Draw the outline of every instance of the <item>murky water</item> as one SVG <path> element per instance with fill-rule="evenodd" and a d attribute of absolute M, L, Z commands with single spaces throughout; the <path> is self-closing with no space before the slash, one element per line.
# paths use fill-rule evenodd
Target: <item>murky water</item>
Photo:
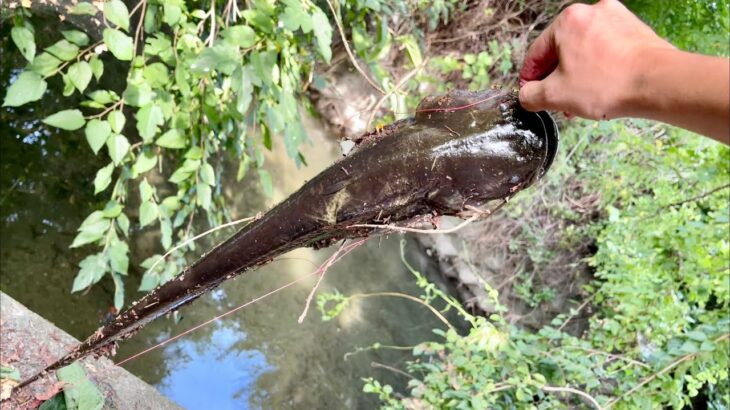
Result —
<path fill-rule="evenodd" d="M 295 408 L 369 408 L 377 404 L 373 397 L 361 393 L 363 377 L 374 376 L 401 389 L 408 380 L 392 372 L 371 366 L 375 362 L 402 369 L 408 352 L 379 350 L 360 353 L 345 360 L 343 355 L 376 342 L 389 345 L 411 345 L 434 337 L 430 329 L 443 327 L 423 306 L 397 298 L 366 298 L 352 304 L 337 320 L 323 322 L 313 305 L 303 325 L 296 323 L 315 278 L 311 278 L 128 363 L 125 367 L 188 409 Z M 107 277 L 85 294 L 69 294 L 78 263 L 94 249 L 88 248 L 68 249 L 80 222 L 106 199 L 92 196 L 94 171 L 107 163 L 104 152 L 94 158 L 81 132 L 71 133 L 44 127 L 38 119 L 75 103 L 60 96 L 60 85 L 52 82 L 43 100 L 18 109 L 0 108 L 0 289 L 81 340 L 96 329 L 112 303 L 113 285 Z M 307 250 L 296 250 L 270 265 L 228 283 L 181 311 L 184 320 L 177 324 L 168 319 L 160 319 L 120 346 L 117 361 L 313 271 L 332 252 Z M 330 269 L 319 291 L 338 291 L 344 294 L 390 291 L 419 294 L 399 256 L 399 237 L 371 240 Z M 291 161 L 272 154 L 266 164 L 274 176 L 276 190 L 274 199 L 263 198 L 255 180 L 229 181 L 224 185 L 235 217 L 244 217 L 269 208 L 333 161 L 338 154 L 336 144 L 327 138 L 313 120 L 308 127 L 313 144 L 305 150 L 310 166 L 298 171 Z M 142 231 L 134 234 L 131 246 L 133 268 L 126 280 L 127 302 L 142 295 L 136 291 L 142 271 L 136 263 L 161 250 L 154 232 Z M 0 89 L 6 88 L 22 64 L 20 54 L 11 50 L 8 25 L 0 28 Z M 429 268 L 413 243 L 408 244 L 407 258 L 423 271 Z M 234 232 L 229 230 L 203 242 L 200 251 Z M 284 148 L 278 145 L 274 153 L 284 153 Z"/>

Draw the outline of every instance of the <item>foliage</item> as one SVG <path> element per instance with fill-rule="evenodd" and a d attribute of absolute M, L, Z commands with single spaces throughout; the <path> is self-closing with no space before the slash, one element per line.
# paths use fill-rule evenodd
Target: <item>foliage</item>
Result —
<path fill-rule="evenodd" d="M 670 2 L 646 0 L 629 0 L 625 2 L 627 7 L 636 13 L 658 32 L 657 33 L 682 49 L 714 55 L 730 56 L 730 47 L 727 40 L 727 34 L 730 28 L 730 3 L 726 0 L 674 0 Z"/>
<path fill-rule="evenodd" d="M 102 38 L 97 41 L 78 29 L 60 30 L 58 41 L 50 45 L 36 44 L 31 12 L 19 7 L 10 36 L 28 63 L 7 90 L 2 105 L 15 108 L 40 99 L 52 78 L 61 77 L 65 96 L 84 95 L 79 107 L 67 107 L 42 120 L 47 125 L 73 131 L 82 129 L 93 155 L 108 155 L 109 164 L 99 169 L 94 179 L 94 193 L 109 198 L 81 224 L 71 247 L 97 246 L 98 251 L 82 261 L 71 291 L 81 291 L 110 275 L 115 285 L 115 305 L 119 310 L 125 302 L 122 276 L 129 273 L 129 232 L 159 224 L 161 247 L 168 251 L 176 240 L 183 240 L 192 234 L 193 219 L 202 212 L 211 226 L 230 218 L 224 204 L 220 185 L 227 153 L 240 161 L 236 178 L 240 180 L 251 166 L 256 166 L 265 192 L 271 193 L 272 178 L 263 167 L 265 150 L 274 148 L 274 136 L 282 135 L 282 147 L 299 165 L 305 162 L 297 147 L 307 141 L 299 118 L 298 103 L 318 61 L 330 62 L 332 30 L 326 14 L 311 1 L 290 0 L 282 2 L 259 0 L 240 11 L 236 2 L 211 2 L 140 0 L 130 10 L 121 0 L 113 0 L 103 3 L 78 3 L 70 12 L 104 20 Z M 180 258 L 172 258 L 144 275 L 141 290 L 148 291 L 175 276 L 185 261 Z M 110 74 L 125 78 L 121 85 L 112 85 Z M 151 184 L 162 176 L 167 182 Z"/>
<path fill-rule="evenodd" d="M 56 373 L 60 382 L 66 383 L 63 392 L 58 395 L 63 395 L 66 409 L 71 410 L 98 410 L 102 408 L 104 404 L 104 398 L 99 390 L 89 379 L 79 363 L 74 363 L 58 370 Z M 54 405 L 53 398 L 50 402 Z M 60 402 L 57 406 L 60 406 Z"/>

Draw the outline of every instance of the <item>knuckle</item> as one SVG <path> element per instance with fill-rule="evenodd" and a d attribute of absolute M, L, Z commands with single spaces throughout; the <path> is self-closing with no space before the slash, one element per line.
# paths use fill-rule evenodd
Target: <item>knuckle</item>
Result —
<path fill-rule="evenodd" d="M 589 19 L 591 12 L 591 6 L 583 4 L 573 4 L 563 9 L 565 10 L 561 13 L 562 21 L 563 23 L 570 26 L 574 26 L 583 27 L 589 23 Z"/>

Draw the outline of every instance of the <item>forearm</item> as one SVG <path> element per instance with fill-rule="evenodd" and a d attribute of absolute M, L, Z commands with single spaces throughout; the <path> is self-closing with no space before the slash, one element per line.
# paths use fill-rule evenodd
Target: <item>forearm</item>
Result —
<path fill-rule="evenodd" d="M 730 143 L 730 59 L 706 56 L 689 53 L 674 49 L 652 49 L 638 56 L 636 85 L 626 106 L 626 112 L 621 112 L 621 116 L 633 116 L 661 121 L 709 136 L 721 142 Z"/>

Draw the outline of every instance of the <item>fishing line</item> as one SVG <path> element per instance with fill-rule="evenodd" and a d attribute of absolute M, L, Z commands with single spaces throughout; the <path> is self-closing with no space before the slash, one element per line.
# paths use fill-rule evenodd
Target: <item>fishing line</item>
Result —
<path fill-rule="evenodd" d="M 121 366 L 130 361 L 178 339 L 192 332 L 201 328 L 222 318 L 230 315 L 269 296 L 274 294 L 319 273 L 319 269 L 269 292 L 245 303 L 222 314 L 214 317 L 187 330 L 179 334 L 161 342 L 153 346 L 116 363 L 116 365 Z"/>

